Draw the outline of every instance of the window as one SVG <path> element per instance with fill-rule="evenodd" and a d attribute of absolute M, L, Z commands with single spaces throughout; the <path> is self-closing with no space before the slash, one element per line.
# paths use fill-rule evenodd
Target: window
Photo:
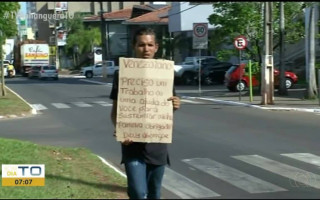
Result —
<path fill-rule="evenodd" d="M 214 58 L 209 58 L 205 59 L 202 61 L 204 65 L 205 64 L 213 65 L 219 63 L 220 63 L 220 61 Z"/>
<path fill-rule="evenodd" d="M 229 68 L 229 71 L 228 69 L 226 73 L 229 74 L 230 74 L 238 67 L 236 66 L 232 66 L 233 67 Z"/>
<path fill-rule="evenodd" d="M 107 67 L 112 66 L 113 66 L 113 62 L 107 62 Z"/>
<path fill-rule="evenodd" d="M 5 60 L 4 59 L 3 64 L 9 64 L 11 63 L 7 60 Z"/>
<path fill-rule="evenodd" d="M 112 2 L 107 2 L 107 12 L 112 12 Z"/>
<path fill-rule="evenodd" d="M 185 61 L 187 62 L 183 62 L 183 65 L 193 65 L 193 61 Z"/>
<path fill-rule="evenodd" d="M 123 9 L 124 5 L 123 2 L 119 2 L 119 8 L 120 10 Z"/>

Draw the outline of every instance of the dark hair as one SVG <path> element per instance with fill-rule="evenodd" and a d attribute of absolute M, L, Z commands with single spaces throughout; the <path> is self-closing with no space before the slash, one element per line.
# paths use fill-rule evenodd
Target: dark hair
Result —
<path fill-rule="evenodd" d="M 136 31 L 133 38 L 133 45 L 134 47 L 137 41 L 137 37 L 143 35 L 154 35 L 155 41 L 155 43 L 158 43 L 157 40 L 156 34 L 154 30 L 154 29 L 143 27 L 145 28 L 141 28 Z"/>

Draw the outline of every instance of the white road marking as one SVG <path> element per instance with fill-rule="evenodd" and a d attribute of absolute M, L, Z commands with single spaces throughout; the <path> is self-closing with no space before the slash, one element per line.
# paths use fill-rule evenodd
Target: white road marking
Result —
<path fill-rule="evenodd" d="M 98 104 L 105 107 L 110 106 L 112 106 L 112 104 L 104 101 L 94 101 L 96 102 L 92 102 Z"/>
<path fill-rule="evenodd" d="M 288 154 L 282 154 L 280 155 L 284 156 L 301 161 L 307 163 L 315 165 L 320 167 L 320 157 L 309 153 L 292 153 Z"/>
<path fill-rule="evenodd" d="M 255 166 L 266 170 L 271 172 L 288 178 L 294 180 L 294 183 L 290 182 L 292 184 L 294 184 L 290 186 L 298 186 L 297 182 L 319 189 L 320 189 L 320 175 L 319 175 L 297 168 L 278 162 L 258 155 L 245 155 L 241 156 L 231 156 L 234 158 Z"/>
<path fill-rule="evenodd" d="M 51 103 L 53 106 L 59 109 L 62 109 L 69 108 L 71 107 L 63 103 Z"/>
<path fill-rule="evenodd" d="M 44 110 L 48 109 L 48 108 L 41 104 L 31 104 L 33 108 L 35 108 L 37 110 Z"/>
<path fill-rule="evenodd" d="M 109 83 L 97 81 L 92 80 L 80 79 L 80 81 L 82 81 L 92 83 L 103 85 L 106 85 L 110 87 L 111 85 L 112 87 L 112 83 Z"/>
<path fill-rule="evenodd" d="M 92 107 L 92 105 L 88 104 L 87 104 L 84 102 L 70 102 L 73 104 L 79 107 Z"/>
<path fill-rule="evenodd" d="M 255 177 L 233 168 L 212 160 L 208 158 L 195 158 L 191 159 L 186 159 L 182 161 L 186 163 L 197 169 L 215 177 L 222 180 L 227 182 L 237 187 L 250 193 L 265 193 L 272 192 L 287 191 L 287 190 L 271 183 L 262 180 Z"/>
<path fill-rule="evenodd" d="M 221 195 L 197 183 L 178 173 L 174 171 L 169 168 L 165 168 L 165 173 L 163 179 L 163 187 L 175 194 L 181 198 L 186 199 L 192 199 L 190 198 L 197 199 L 213 197 L 217 197 Z"/>
<path fill-rule="evenodd" d="M 183 102 L 195 104 L 201 104 L 201 102 L 198 102 L 190 100 L 184 99 L 179 100 L 182 102 Z"/>

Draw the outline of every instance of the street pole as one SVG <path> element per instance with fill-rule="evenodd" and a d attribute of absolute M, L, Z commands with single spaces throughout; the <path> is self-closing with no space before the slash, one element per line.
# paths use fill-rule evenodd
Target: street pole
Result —
<path fill-rule="evenodd" d="M 252 64 L 250 59 L 248 63 L 249 71 L 249 84 L 250 98 L 250 102 L 254 101 L 253 100 L 253 96 L 252 83 Z"/>
<path fill-rule="evenodd" d="M 261 95 L 262 99 L 261 104 L 263 105 L 274 104 L 274 84 L 273 63 L 273 40 L 272 19 L 272 2 L 265 2 L 264 5 L 264 25 L 265 49 L 263 59 L 262 74 Z"/>
<path fill-rule="evenodd" d="M 54 28 L 55 32 L 55 42 L 56 50 L 56 54 L 55 58 L 56 58 L 55 64 L 57 69 L 61 68 L 60 67 L 59 54 L 58 41 L 58 37 L 57 24 L 57 20 L 59 24 L 59 21 L 60 20 L 56 19 Z M 54 15 L 56 15 L 56 2 L 54 2 Z"/>
<path fill-rule="evenodd" d="M 287 95 L 288 93 L 286 86 L 285 70 L 284 61 L 285 54 L 284 51 L 285 47 L 284 49 L 285 42 L 284 44 L 285 37 L 284 30 L 285 25 L 284 22 L 284 2 L 280 2 L 280 36 L 279 40 L 280 44 L 280 81 L 279 94 L 282 95 Z"/>
<path fill-rule="evenodd" d="M 201 96 L 201 49 L 199 49 L 199 66 L 198 73 L 199 79 L 198 77 L 199 81 L 199 90 L 198 93 L 199 91 L 199 96 Z"/>
<path fill-rule="evenodd" d="M 239 76 L 239 89 L 238 87 L 239 93 L 239 101 L 241 101 L 241 87 L 240 89 L 241 86 L 242 76 L 241 61 L 241 51 L 239 48 L 239 67 L 240 71 Z"/>
<path fill-rule="evenodd" d="M 105 20 L 103 14 L 104 14 L 103 7 L 103 2 L 100 2 L 100 12 L 101 28 L 101 35 L 102 51 L 102 64 L 103 68 L 102 69 L 102 73 L 104 78 L 107 78 L 106 73 L 105 60 L 106 62 L 106 31 Z"/>

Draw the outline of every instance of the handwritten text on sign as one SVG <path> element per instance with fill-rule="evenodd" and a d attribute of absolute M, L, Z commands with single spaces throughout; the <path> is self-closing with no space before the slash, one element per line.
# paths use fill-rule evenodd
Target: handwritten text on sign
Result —
<path fill-rule="evenodd" d="M 124 58 L 120 58 L 119 80 L 117 112 L 117 122 L 116 129 L 117 141 L 123 141 L 128 139 L 137 142 L 168 143 L 172 143 L 172 127 L 173 111 L 172 102 L 167 100 L 169 97 L 173 96 L 173 88 L 174 66 L 173 61 L 164 60 L 148 59 Z"/>

